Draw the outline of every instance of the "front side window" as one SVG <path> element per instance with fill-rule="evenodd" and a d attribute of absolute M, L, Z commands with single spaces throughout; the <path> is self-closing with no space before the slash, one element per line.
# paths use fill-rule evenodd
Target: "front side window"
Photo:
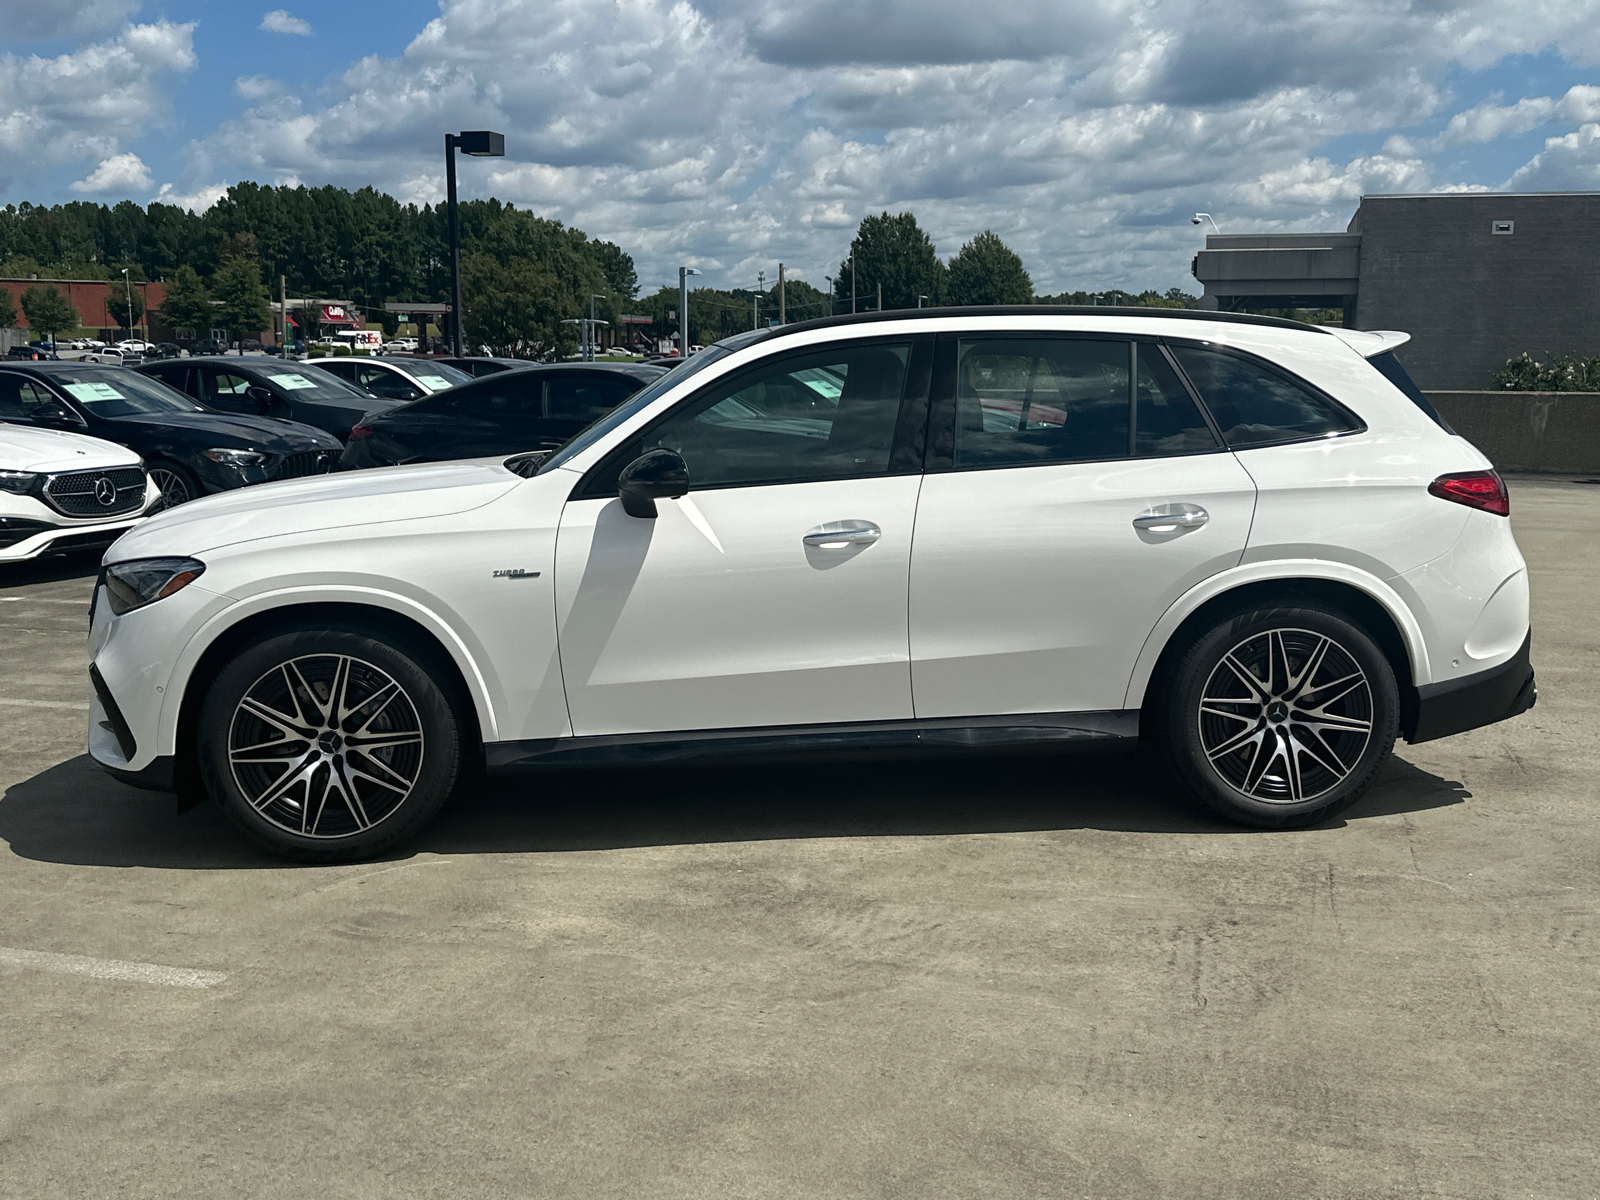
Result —
<path fill-rule="evenodd" d="M 7 372 L 0 372 L 0 420 L 29 420 L 42 409 L 60 408 L 60 402 L 43 388 L 25 377 Z"/>
<path fill-rule="evenodd" d="M 997 339 L 962 340 L 957 351 L 956 425 L 954 465 L 958 468 L 1038 464 L 1126 457 L 1130 451 L 1130 342 L 1077 339 Z"/>
<path fill-rule="evenodd" d="M 1359 421 L 1337 404 L 1267 364 L 1209 347 L 1179 344 L 1170 348 L 1215 420 L 1228 447 L 1235 449 L 1336 435 L 1361 429 Z"/>
<path fill-rule="evenodd" d="M 243 376 L 221 371 L 211 374 L 211 390 L 213 395 L 220 397 L 241 397 L 247 393 L 250 381 Z"/>
<path fill-rule="evenodd" d="M 842 347 L 780 359 L 717 385 L 682 408 L 645 436 L 643 449 L 663 448 L 677 451 L 686 460 L 692 487 L 769 484 L 884 474 L 887 470 L 910 356 L 910 342 L 887 345 Z"/>

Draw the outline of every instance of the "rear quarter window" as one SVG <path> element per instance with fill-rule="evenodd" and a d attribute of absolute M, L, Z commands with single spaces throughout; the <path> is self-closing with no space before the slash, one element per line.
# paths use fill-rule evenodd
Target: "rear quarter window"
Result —
<path fill-rule="evenodd" d="M 1238 449 L 1339 435 L 1361 430 L 1364 426 L 1349 410 L 1288 374 L 1260 361 L 1210 347 L 1174 344 L 1169 347 L 1213 417 L 1228 447 Z"/>

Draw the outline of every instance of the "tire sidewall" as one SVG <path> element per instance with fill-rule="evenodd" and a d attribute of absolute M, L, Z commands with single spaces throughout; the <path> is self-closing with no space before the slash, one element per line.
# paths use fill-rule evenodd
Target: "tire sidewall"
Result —
<path fill-rule="evenodd" d="M 455 786 L 461 758 L 460 724 L 446 691 L 410 649 L 347 628 L 296 629 L 272 635 L 240 651 L 218 674 L 208 690 L 197 729 L 197 747 L 200 769 L 209 793 L 218 800 L 227 816 L 252 840 L 281 856 L 301 861 L 335 862 L 374 856 L 415 834 L 441 807 Z M 362 660 L 384 671 L 405 690 L 415 710 L 424 737 L 422 767 L 409 795 L 391 812 L 365 831 L 339 838 L 315 838 L 297 834 L 270 821 L 255 810 L 235 782 L 229 759 L 229 737 L 238 702 L 267 672 L 291 659 L 320 654 L 339 654 Z"/>
<path fill-rule="evenodd" d="M 1159 737 L 1166 761 L 1198 797 L 1224 816 L 1259 827 L 1286 828 L 1315 824 L 1355 804 L 1390 757 L 1399 728 L 1399 695 L 1393 667 L 1377 644 L 1359 625 L 1342 613 L 1316 607 L 1284 606 L 1246 610 L 1220 621 L 1198 637 L 1173 668 L 1160 706 Z M 1372 703 L 1372 732 L 1364 751 L 1345 779 L 1328 792 L 1308 800 L 1279 804 L 1247 795 L 1224 779 L 1210 763 L 1200 738 L 1198 714 L 1206 684 L 1224 656 L 1240 643 L 1274 629 L 1311 631 L 1331 638 L 1356 661 L 1367 677 Z"/>

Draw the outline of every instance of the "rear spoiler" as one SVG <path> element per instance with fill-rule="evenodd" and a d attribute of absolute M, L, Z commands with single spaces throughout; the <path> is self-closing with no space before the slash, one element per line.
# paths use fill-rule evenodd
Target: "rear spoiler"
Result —
<path fill-rule="evenodd" d="M 1339 338 L 1365 358 L 1370 359 L 1384 353 L 1392 351 L 1412 339 L 1409 333 L 1397 331 L 1360 331 L 1338 327 L 1322 326 L 1327 332 Z"/>

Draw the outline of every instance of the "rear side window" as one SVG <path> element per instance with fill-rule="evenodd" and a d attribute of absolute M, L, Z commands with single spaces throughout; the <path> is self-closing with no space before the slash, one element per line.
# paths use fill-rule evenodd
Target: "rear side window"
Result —
<path fill-rule="evenodd" d="M 1357 419 L 1342 407 L 1289 376 L 1255 360 L 1205 347 L 1174 345 L 1169 347 L 1210 411 L 1229 447 L 1235 449 L 1329 436 L 1356 431 L 1363 427 Z"/>
<path fill-rule="evenodd" d="M 1078 461 L 1122 457 L 1129 455 L 1129 395 L 1130 349 L 1127 341 L 1048 339 L 962 341 L 958 353 L 954 466 L 958 468 Z"/>
<path fill-rule="evenodd" d="M 1388 351 L 1366 360 L 1404 394 L 1421 410 L 1448 433 L 1455 434 L 1454 430 L 1444 419 L 1414 382 L 1393 352 Z"/>
<path fill-rule="evenodd" d="M 548 378 L 544 416 L 554 419 L 592 421 L 608 413 L 643 386 L 639 381 L 625 376 L 602 377 L 594 374 L 584 375 L 573 374 Z"/>
<path fill-rule="evenodd" d="M 491 420 L 505 418 L 534 419 L 542 417 L 543 376 L 532 372 L 504 372 L 436 394 L 424 411 L 452 410 L 475 418 Z"/>

